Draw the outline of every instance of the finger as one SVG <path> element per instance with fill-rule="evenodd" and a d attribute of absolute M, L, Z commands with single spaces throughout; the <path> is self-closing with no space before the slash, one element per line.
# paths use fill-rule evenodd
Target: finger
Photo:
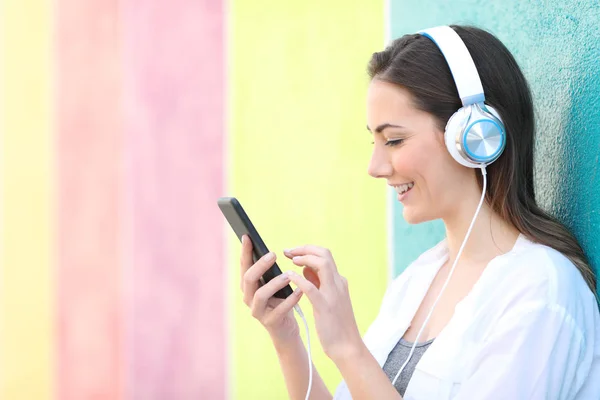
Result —
<path fill-rule="evenodd" d="M 320 288 L 320 280 L 317 273 L 312 269 L 310 268 L 304 268 L 303 271 L 303 276 L 312 283 L 318 288 Z"/>
<path fill-rule="evenodd" d="M 314 255 L 310 254 L 308 255 L 299 256 L 295 256 L 291 259 L 295 265 L 307 267 L 313 269 L 317 274 L 321 283 L 327 284 L 333 281 L 334 277 L 337 272 L 332 262 L 328 259 Z"/>
<path fill-rule="evenodd" d="M 324 299 L 322 294 L 316 286 L 305 278 L 296 273 L 292 271 L 288 271 L 290 280 L 297 286 L 299 287 L 302 292 L 306 294 L 307 297 L 313 306 L 313 308 L 320 308 L 324 303 Z"/>
<path fill-rule="evenodd" d="M 282 319 L 299 301 L 302 297 L 303 293 L 300 288 L 296 288 L 292 295 L 288 296 L 285 300 L 275 307 L 273 311 L 268 314 L 263 322 L 267 326 L 268 326 Z"/>
<path fill-rule="evenodd" d="M 289 258 L 293 260 L 295 257 L 299 256 L 312 255 L 323 258 L 329 261 L 331 269 L 334 273 L 337 273 L 337 267 L 333 258 L 333 256 L 330 250 L 319 246 L 310 245 L 306 245 L 300 247 L 284 250 L 284 255 Z"/>
<path fill-rule="evenodd" d="M 240 275 L 241 273 L 240 287 L 243 292 L 243 279 L 244 275 L 253 264 L 253 260 L 252 249 L 253 248 L 252 243 L 248 235 L 242 235 L 242 249 L 240 259 Z"/>
<path fill-rule="evenodd" d="M 260 320 L 264 314 L 267 307 L 268 300 L 279 290 L 286 286 L 291 281 L 287 273 L 283 273 L 270 281 L 256 291 L 253 297 L 251 308 L 253 317 L 254 317 Z"/>
<path fill-rule="evenodd" d="M 298 247 L 284 250 L 284 254 L 289 258 L 293 258 L 295 256 L 300 256 L 310 254 L 326 258 L 331 257 L 331 253 L 328 249 L 319 246 L 311 245 L 306 245 Z"/>
<path fill-rule="evenodd" d="M 260 285 L 260 279 L 265 272 L 275 263 L 276 257 L 274 253 L 270 252 L 261 258 L 244 273 L 243 280 L 243 284 L 244 302 L 250 306 L 253 298 Z"/>

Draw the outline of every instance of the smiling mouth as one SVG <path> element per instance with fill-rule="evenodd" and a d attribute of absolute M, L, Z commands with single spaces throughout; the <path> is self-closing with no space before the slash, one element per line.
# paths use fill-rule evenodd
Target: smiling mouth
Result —
<path fill-rule="evenodd" d="M 414 182 L 410 182 L 410 183 L 394 186 L 394 187 L 399 195 L 402 195 L 406 193 L 411 190 L 414 186 Z"/>

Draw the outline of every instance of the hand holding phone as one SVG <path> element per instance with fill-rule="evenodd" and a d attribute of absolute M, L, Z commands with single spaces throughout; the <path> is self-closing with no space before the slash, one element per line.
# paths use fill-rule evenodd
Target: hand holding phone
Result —
<path fill-rule="evenodd" d="M 302 291 L 293 291 L 289 284 L 290 280 L 286 275 L 282 275 L 281 271 L 275 262 L 262 259 L 269 251 L 236 198 L 220 198 L 217 203 L 240 241 L 245 235 L 251 240 L 245 240 L 242 244 L 241 260 L 240 260 L 242 287 L 244 302 L 252 311 L 252 316 L 258 320 L 268 331 L 273 341 L 281 344 L 299 336 L 299 327 L 293 315 L 292 309 L 297 306 L 302 295 Z M 263 285 L 259 287 L 261 280 Z"/>
<path fill-rule="evenodd" d="M 265 244 L 238 200 L 234 197 L 220 197 L 217 202 L 220 209 L 241 242 L 243 235 L 248 235 L 252 243 L 253 255 L 254 262 L 256 262 L 261 258 L 266 255 L 269 251 Z M 262 283 L 265 284 L 283 273 L 275 262 L 272 267 L 267 270 L 262 276 Z M 275 293 L 274 297 L 285 299 L 293 293 L 291 286 L 287 285 Z"/>
<path fill-rule="evenodd" d="M 293 291 L 288 283 L 290 279 L 287 275 L 283 275 L 280 269 L 274 261 L 275 257 L 268 259 L 264 257 L 269 251 L 237 199 L 230 197 L 218 198 L 218 205 L 234 231 L 242 243 L 242 255 L 240 260 L 242 272 L 242 289 L 244 293 L 244 302 L 252 310 L 252 314 L 269 332 L 274 343 L 290 343 L 290 339 L 300 338 L 298 325 L 293 315 L 292 308 L 296 310 L 303 320 L 306 331 L 307 339 L 309 335 L 308 322 L 297 304 L 303 293 L 299 290 Z M 309 339 L 308 344 L 308 361 L 309 377 L 308 386 L 305 398 L 309 398 L 311 392 L 313 376 L 312 360 Z M 258 277 L 261 273 L 263 286 L 257 289 Z M 250 240 L 242 240 L 246 234 Z"/>

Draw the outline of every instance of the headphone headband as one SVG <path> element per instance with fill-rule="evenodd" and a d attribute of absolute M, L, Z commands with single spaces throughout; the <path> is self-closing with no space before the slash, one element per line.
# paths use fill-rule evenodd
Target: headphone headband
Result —
<path fill-rule="evenodd" d="M 485 96 L 478 72 L 470 54 L 466 46 L 458 34 L 450 26 L 440 26 L 420 31 L 418 33 L 432 40 L 438 47 L 443 54 L 449 67 L 463 105 L 464 106 L 477 103 L 481 103 L 485 101 Z"/>

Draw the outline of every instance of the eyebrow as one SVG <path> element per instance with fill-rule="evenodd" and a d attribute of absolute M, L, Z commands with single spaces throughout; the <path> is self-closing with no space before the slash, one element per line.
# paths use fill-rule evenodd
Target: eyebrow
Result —
<path fill-rule="evenodd" d="M 379 125 L 375 130 L 376 133 L 381 133 L 384 129 L 392 127 L 397 128 L 404 128 L 403 126 L 395 125 L 387 123 L 386 123 Z M 369 132 L 371 131 L 368 125 L 366 127 Z"/>

